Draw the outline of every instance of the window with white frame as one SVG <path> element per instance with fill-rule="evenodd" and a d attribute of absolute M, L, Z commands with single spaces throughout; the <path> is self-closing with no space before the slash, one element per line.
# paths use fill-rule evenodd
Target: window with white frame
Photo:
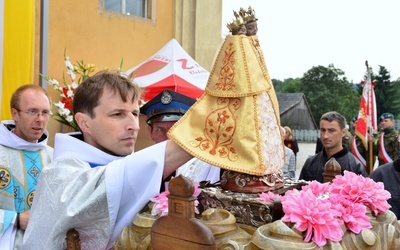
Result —
<path fill-rule="evenodd" d="M 151 0 L 103 0 L 104 2 L 104 9 L 109 11 L 118 12 L 127 15 L 132 15 L 150 19 L 151 18 L 150 13 L 151 13 L 150 8 L 150 6 Z"/>

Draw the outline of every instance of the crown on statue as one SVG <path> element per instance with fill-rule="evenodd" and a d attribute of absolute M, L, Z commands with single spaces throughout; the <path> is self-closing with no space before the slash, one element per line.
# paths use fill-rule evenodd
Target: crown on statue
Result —
<path fill-rule="evenodd" d="M 230 32 L 234 31 L 238 29 L 244 24 L 245 24 L 243 20 L 243 19 L 240 14 L 239 14 L 235 11 L 233 11 L 235 18 L 232 22 L 227 24 L 227 28 L 228 28 Z"/>
<path fill-rule="evenodd" d="M 249 6 L 247 11 L 242 8 L 240 9 L 239 14 L 241 16 L 245 23 L 259 20 L 256 17 L 255 10 L 250 6 Z"/>

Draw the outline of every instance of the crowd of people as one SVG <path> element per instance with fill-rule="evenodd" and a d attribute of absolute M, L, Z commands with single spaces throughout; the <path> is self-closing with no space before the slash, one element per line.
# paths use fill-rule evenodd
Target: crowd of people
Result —
<path fill-rule="evenodd" d="M 46 128 L 51 115 L 51 103 L 47 92 L 39 86 L 31 84 L 19 87 L 12 96 L 10 103 L 12 120 L 0 122 L 0 249 L 65 249 L 65 233 L 72 228 L 78 229 L 83 249 L 110 249 L 124 228 L 130 224 L 133 218 L 150 200 L 167 187 L 168 180 L 176 175 L 181 174 L 197 182 L 206 181 L 218 183 L 222 172 L 220 168 L 193 157 L 166 136 L 168 131 L 197 101 L 170 90 L 164 90 L 142 107 L 137 106 L 142 91 L 132 81 L 116 72 L 101 71 L 82 82 L 76 90 L 73 102 L 73 112 L 80 131 L 66 134 L 59 133 L 55 135 L 54 150 L 47 145 L 49 134 Z M 400 150 L 398 134 L 394 126 L 394 115 L 389 113 L 382 114 L 380 118 L 381 134 L 369 137 L 380 166 L 369 174 L 358 155 L 367 158 L 356 135 L 349 136 L 345 118 L 333 110 L 322 115 L 319 122 L 321 147 L 315 155 L 307 159 L 298 178 L 307 181 L 323 181 L 324 166 L 329 159 L 335 158 L 340 165 L 342 173 L 346 170 L 383 182 L 392 197 L 389 201 L 392 210 L 400 219 Z M 285 178 L 296 179 L 296 158 L 300 148 L 289 126 L 281 126 L 281 133 L 285 148 L 285 160 L 282 169 Z M 235 13 L 236 20 L 227 26 L 233 35 L 254 36 L 257 32 L 257 19 L 252 8 Z M 148 131 L 155 145 L 134 153 L 139 128 L 139 113 L 146 115 Z M 356 158 L 354 150 L 359 152 Z"/>

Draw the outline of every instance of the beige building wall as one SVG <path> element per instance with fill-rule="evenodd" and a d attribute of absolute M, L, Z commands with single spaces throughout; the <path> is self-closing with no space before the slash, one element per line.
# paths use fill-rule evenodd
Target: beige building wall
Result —
<path fill-rule="evenodd" d="M 175 31 L 174 35 L 177 40 L 188 53 L 203 67 L 209 71 L 211 70 L 215 54 L 219 48 L 223 40 L 221 35 L 222 11 L 222 0 L 203 0 L 199 1 L 193 0 L 176 0 L 175 11 Z"/>
<path fill-rule="evenodd" d="M 222 0 L 148 0 L 152 3 L 151 19 L 124 15 L 103 10 L 103 0 L 72 0 L 66 1 L 55 0 L 49 1 L 48 46 L 48 76 L 55 78 L 61 82 L 63 75 L 66 71 L 64 60 L 64 50 L 72 63 L 82 59 L 87 63 L 95 64 L 97 69 L 117 69 L 123 59 L 122 71 L 132 68 L 154 54 L 173 38 L 177 39 L 185 50 L 203 67 L 210 71 L 214 55 L 221 42 L 221 22 Z M 40 36 L 41 1 L 36 1 L 36 16 L 35 57 L 34 80 L 36 84 L 39 80 Z M 141 129 L 136 149 L 140 149 L 151 144 L 147 132 L 146 124 L 141 120 Z M 51 137 L 49 142 L 52 146 L 54 142 L 54 136 L 56 132 L 69 132 L 51 118 L 48 128 Z M 48 87 L 51 96 L 56 102 L 59 98 L 58 92 Z"/>

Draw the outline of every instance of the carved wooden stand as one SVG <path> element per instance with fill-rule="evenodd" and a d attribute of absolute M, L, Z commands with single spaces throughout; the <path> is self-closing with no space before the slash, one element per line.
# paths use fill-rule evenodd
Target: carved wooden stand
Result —
<path fill-rule="evenodd" d="M 155 250 L 171 249 L 184 250 L 188 249 L 193 250 L 200 250 L 215 249 L 215 243 L 212 231 L 198 219 L 194 218 L 194 202 L 196 198 L 192 196 L 194 191 L 193 183 L 188 179 L 180 175 L 170 181 L 169 186 L 170 195 L 168 197 L 168 203 L 169 210 L 167 216 L 163 216 L 156 220 L 151 229 L 151 242 Z"/>
<path fill-rule="evenodd" d="M 337 162 L 335 158 L 330 158 L 326 163 L 324 167 L 324 174 L 323 172 L 324 183 L 327 182 L 332 182 L 336 175 L 340 175 L 341 173 L 341 167 L 339 163 Z"/>
<path fill-rule="evenodd" d="M 67 250 L 81 250 L 80 242 L 79 233 L 78 231 L 74 229 L 71 229 L 67 232 L 66 237 Z"/>

